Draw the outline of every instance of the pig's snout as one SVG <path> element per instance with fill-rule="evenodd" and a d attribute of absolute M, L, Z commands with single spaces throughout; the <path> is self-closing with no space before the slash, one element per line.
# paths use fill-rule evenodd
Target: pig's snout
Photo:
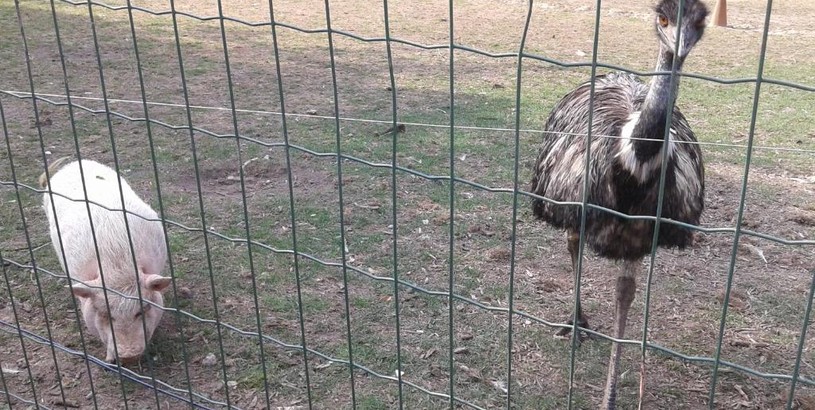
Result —
<path fill-rule="evenodd" d="M 140 353 L 135 355 L 120 355 L 117 360 L 114 356 L 110 356 L 106 357 L 106 362 L 110 364 L 114 364 L 125 365 L 130 365 L 138 363 L 140 359 Z"/>
<path fill-rule="evenodd" d="M 118 361 L 119 364 L 124 365 L 138 363 L 145 349 L 145 344 L 136 342 L 134 343 L 126 343 L 127 340 L 117 341 L 115 348 L 112 344 L 108 346 L 106 357 L 106 361 L 109 363 L 114 364 Z"/>

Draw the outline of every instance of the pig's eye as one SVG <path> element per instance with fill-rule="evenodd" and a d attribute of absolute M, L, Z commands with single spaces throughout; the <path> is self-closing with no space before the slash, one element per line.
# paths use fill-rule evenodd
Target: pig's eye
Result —
<path fill-rule="evenodd" d="M 143 313 L 144 312 L 148 312 L 151 308 L 152 306 L 148 304 L 146 304 L 142 306 L 142 311 L 137 312 L 134 317 L 137 319 L 141 317 Z"/>

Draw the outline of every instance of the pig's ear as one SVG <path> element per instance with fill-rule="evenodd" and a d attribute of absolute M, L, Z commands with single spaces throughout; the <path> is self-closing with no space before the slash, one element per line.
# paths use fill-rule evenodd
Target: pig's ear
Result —
<path fill-rule="evenodd" d="M 143 281 L 145 287 L 150 290 L 155 291 L 161 292 L 165 290 L 171 283 L 172 279 L 170 277 L 166 277 L 154 274 L 151 274 L 144 276 Z"/>
<path fill-rule="evenodd" d="M 78 282 L 73 284 L 72 289 L 73 294 L 81 298 L 93 298 L 101 289 L 96 288 L 92 288 L 84 284 Z"/>

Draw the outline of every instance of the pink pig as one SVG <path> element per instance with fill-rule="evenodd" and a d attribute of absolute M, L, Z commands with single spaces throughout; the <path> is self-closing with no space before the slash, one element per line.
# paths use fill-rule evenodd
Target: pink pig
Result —
<path fill-rule="evenodd" d="M 84 321 L 90 333 L 101 339 L 106 348 L 106 361 L 113 364 L 118 355 L 119 362 L 138 361 L 163 314 L 163 292 L 171 282 L 171 278 L 160 275 L 166 262 L 167 252 L 162 226 L 155 211 L 139 197 L 122 178 L 121 184 L 124 200 L 124 208 L 120 196 L 119 180 L 114 170 L 95 161 L 81 160 L 88 200 L 117 211 L 111 211 L 91 203 L 90 208 L 99 256 L 98 260 L 89 220 L 79 162 L 74 161 L 59 169 L 67 157 L 54 162 L 49 168 L 51 175 L 49 182 L 44 175 L 40 177 L 40 185 L 54 193 L 53 199 L 47 191 L 44 195 L 43 205 L 49 221 L 51 241 L 62 266 L 73 279 L 73 294 L 78 297 Z M 137 215 L 128 214 L 127 218 L 136 262 L 134 266 L 122 208 Z M 106 292 L 101 288 L 104 277 Z M 124 297 L 109 290 L 118 292 L 131 298 Z M 141 301 L 137 287 L 141 290 Z"/>

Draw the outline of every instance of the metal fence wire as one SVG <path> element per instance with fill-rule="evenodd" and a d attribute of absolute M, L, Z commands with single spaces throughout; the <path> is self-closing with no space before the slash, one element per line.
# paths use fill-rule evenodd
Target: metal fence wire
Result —
<path fill-rule="evenodd" d="M 369 37 L 332 27 L 332 2 L 324 0 L 325 27 L 307 28 L 275 17 L 280 3 L 270 0 L 264 22 L 230 17 L 219 0 L 216 15 L 199 15 L 178 9 L 176 0 L 162 6 L 144 6 L 141 1 L 114 2 L 57 0 L 39 1 L 14 0 L 0 5 L 0 23 L 19 46 L 28 88 L 20 89 L 0 72 L 0 119 L 5 148 L 0 176 L 3 221 L 0 235 L 4 293 L 0 299 L 2 340 L 9 348 L 0 359 L 0 401 L 9 408 L 116 407 L 197 408 L 327 408 L 330 404 L 314 396 L 326 379 L 318 370 L 332 363 L 346 368 L 333 376 L 349 389 L 336 393 L 352 408 L 520 408 L 533 405 L 521 400 L 516 350 L 519 329 L 532 326 L 544 332 L 565 324 L 533 314 L 533 303 L 518 308 L 521 211 L 531 197 L 584 210 L 614 211 L 584 202 L 558 202 L 525 191 L 521 144 L 523 135 L 542 136 L 542 130 L 524 128 L 523 70 L 533 62 L 565 69 L 590 69 L 591 78 L 605 70 L 621 70 L 642 76 L 673 75 L 721 85 L 753 86 L 749 131 L 745 143 L 700 142 L 703 148 L 739 149 L 744 158 L 738 208 L 730 226 L 701 227 L 655 217 L 617 215 L 624 218 L 655 220 L 657 226 L 676 223 L 704 234 L 732 235 L 712 355 L 703 355 L 698 347 L 668 348 L 649 339 L 649 321 L 656 248 L 652 249 L 645 285 L 643 326 L 639 337 L 617 341 L 638 349 L 643 372 L 647 371 L 649 352 L 709 371 L 704 387 L 706 408 L 716 408 L 724 371 L 749 380 L 774 380 L 788 410 L 797 407 L 796 391 L 815 382 L 802 374 L 811 360 L 807 337 L 815 291 L 815 269 L 809 285 L 789 372 L 764 371 L 723 358 L 739 245 L 745 236 L 812 253 L 815 239 L 774 235 L 743 224 L 753 153 L 762 150 L 812 157 L 815 152 L 802 147 L 756 145 L 756 123 L 764 84 L 811 93 L 815 87 L 763 75 L 773 1 L 767 0 L 756 77 L 721 78 L 688 72 L 641 72 L 597 60 L 603 2 L 595 1 L 591 62 L 566 62 L 526 51 L 533 14 L 551 12 L 529 0 L 517 49 L 498 53 L 466 46 L 456 41 L 459 1 L 447 3 L 447 43 L 423 44 L 393 36 L 389 0 L 381 2 L 383 36 Z M 64 287 L 71 272 L 61 272 L 52 254 L 41 204 L 42 194 L 57 195 L 32 183 L 57 156 L 47 133 L 47 110 L 66 110 L 70 132 L 62 136 L 63 154 L 87 159 L 87 118 L 104 116 L 106 136 L 97 136 L 100 143 L 109 144 L 108 165 L 127 176 L 122 146 L 131 147 L 134 138 L 147 152 L 140 192 L 151 191 L 170 253 L 166 273 L 173 278 L 167 306 L 152 305 L 165 311 L 162 332 L 175 332 L 175 364 L 163 363 L 158 352 L 149 349 L 138 367 L 110 364 L 99 358 L 100 346 L 81 324 L 79 306 Z M 504 300 L 486 301 L 456 290 L 466 278 L 455 262 L 459 256 L 459 196 L 464 190 L 511 198 L 511 211 L 501 216 L 510 220 L 508 271 L 502 274 L 507 287 Z M 405 220 L 399 213 L 405 176 L 444 187 L 447 204 L 446 287 L 432 286 L 399 267 L 418 255 L 404 250 Z M 465 56 L 515 61 L 513 128 L 477 126 L 456 117 L 460 89 L 456 89 L 457 61 Z M 389 247 L 389 270 L 386 274 L 356 263 L 349 249 L 348 170 L 387 176 L 389 225 L 379 245 Z M 390 120 L 342 115 L 337 43 L 383 44 L 387 59 Z M 417 52 L 446 51 L 449 79 L 447 124 L 402 118 L 394 47 Z M 283 34 L 326 37 L 333 114 L 290 112 L 285 69 L 281 66 L 287 43 L 279 40 Z M 505 340 L 488 351 L 505 355 L 502 377 L 480 386 L 476 395 L 458 381 L 469 369 L 457 365 L 457 306 L 472 309 L 474 315 L 498 317 L 505 323 Z M 228 106 L 194 104 L 189 92 L 187 59 L 182 24 L 204 24 L 217 22 L 221 46 Z M 340 227 L 329 252 L 313 251 L 306 245 L 313 233 L 300 217 L 315 211 L 298 200 L 296 167 L 309 167 L 315 159 L 334 160 L 337 198 L 326 198 Z M 273 60 L 276 93 L 265 96 L 276 109 L 240 109 L 235 94 L 236 81 L 252 81 L 229 58 L 239 44 L 230 41 L 231 27 L 267 28 L 269 49 L 256 50 L 257 59 Z M 469 132 L 512 134 L 511 188 L 459 176 L 457 139 Z M 446 388 L 433 387 L 419 374 L 406 373 L 416 346 L 404 323 L 406 297 L 415 295 L 437 301 L 447 333 L 422 350 L 441 357 Z M 285 171 L 279 174 L 285 230 L 274 232 L 287 240 L 258 239 L 256 224 L 269 231 L 271 214 L 251 211 L 254 193 L 245 170 L 255 148 L 283 153 Z M 144 57 L 144 50 L 154 47 L 137 27 L 140 17 L 162 17 L 161 24 L 172 24 L 173 61 L 181 83 L 173 101 L 152 98 L 145 73 L 155 61 Z M 226 154 L 208 152 L 212 142 L 235 144 L 225 150 L 236 159 L 238 191 L 231 209 L 239 215 L 238 229 L 212 225 L 206 159 Z M 393 318 L 391 357 L 371 355 L 366 332 L 354 323 L 354 288 L 360 283 L 388 285 L 390 294 L 378 301 L 380 314 Z M 284 255 L 294 279 L 291 309 L 296 310 L 293 341 L 271 326 L 263 314 L 269 290 L 262 283 L 268 261 L 264 255 Z M 313 269 L 317 266 L 340 271 L 338 315 L 344 322 L 329 342 L 307 330 Z M 122 80 L 109 77 L 110 67 L 122 61 L 106 61 L 100 26 L 127 24 L 140 98 L 114 98 L 106 86 Z M 400 140 L 404 127 L 422 127 L 447 132 L 446 173 L 428 172 L 406 160 Z M 92 35 L 81 40 L 96 64 L 79 68 L 100 85 L 97 93 L 80 94 L 70 82 L 75 67 L 60 30 L 68 16 L 81 16 Z M 163 131 L 186 141 L 194 176 L 183 196 L 191 208 L 189 216 L 168 210 L 179 202 L 175 176 L 161 178 L 163 161 L 179 160 L 156 140 Z M 389 138 L 388 161 L 348 152 L 344 123 L 392 128 L 380 138 Z M 196 368 L 207 366 L 198 356 L 196 326 L 210 326 L 219 364 L 216 395 L 202 387 Z M 576 386 L 584 362 L 575 336 L 568 349 L 566 395 L 536 407 L 588 407 Z M 292 122 L 329 121 L 333 142 L 315 146 L 292 139 Z M 279 389 L 291 387 L 270 374 L 284 355 L 299 365 L 294 385 L 301 397 L 281 405 Z M 248 115 L 279 120 L 280 139 L 265 139 L 246 131 L 240 119 Z M 233 369 L 258 364 L 254 403 L 235 386 Z M 186 246 L 199 247 L 201 273 L 194 278 L 177 254 Z M 184 303 L 185 283 L 195 281 L 206 293 L 207 309 Z M 41 66 L 58 67 L 62 92 L 42 91 Z M 221 270 L 223 243 L 229 244 L 228 252 L 240 253 L 243 276 Z M 362 391 L 377 383 L 396 389 L 390 401 L 371 403 Z M 223 275 L 244 281 L 247 293 L 222 299 Z M 230 117 L 228 131 L 201 125 L 201 112 Z M 43 32 L 27 14 L 32 8 L 49 15 L 52 32 Z M 31 51 L 31 44 L 54 41 L 56 52 L 46 58 Z M 234 315 L 235 303 L 245 303 L 252 316 L 247 322 Z M 137 136 L 122 135 L 119 124 L 138 124 Z M 183 110 L 183 115 L 150 118 L 161 109 Z M 54 374 L 37 374 L 38 361 L 45 361 Z M 240 352 L 232 351 L 235 339 L 252 342 Z M 75 329 L 79 338 L 64 342 L 65 328 Z M 83 365 L 68 372 L 63 365 L 71 358 Z M 614 340 L 601 332 L 586 330 L 604 342 Z M 571 302 L 580 295 L 580 268 Z M 33 116 L 33 127 L 14 125 Z M 616 138 L 592 133 L 575 138 Z M 73 388 L 88 392 L 78 403 Z M 202 242 L 186 239 L 181 233 L 198 235 Z M 53 308 L 56 299 L 72 305 Z M 112 209 L 140 218 L 129 210 Z M 30 323 L 33 314 L 42 326 Z"/>

